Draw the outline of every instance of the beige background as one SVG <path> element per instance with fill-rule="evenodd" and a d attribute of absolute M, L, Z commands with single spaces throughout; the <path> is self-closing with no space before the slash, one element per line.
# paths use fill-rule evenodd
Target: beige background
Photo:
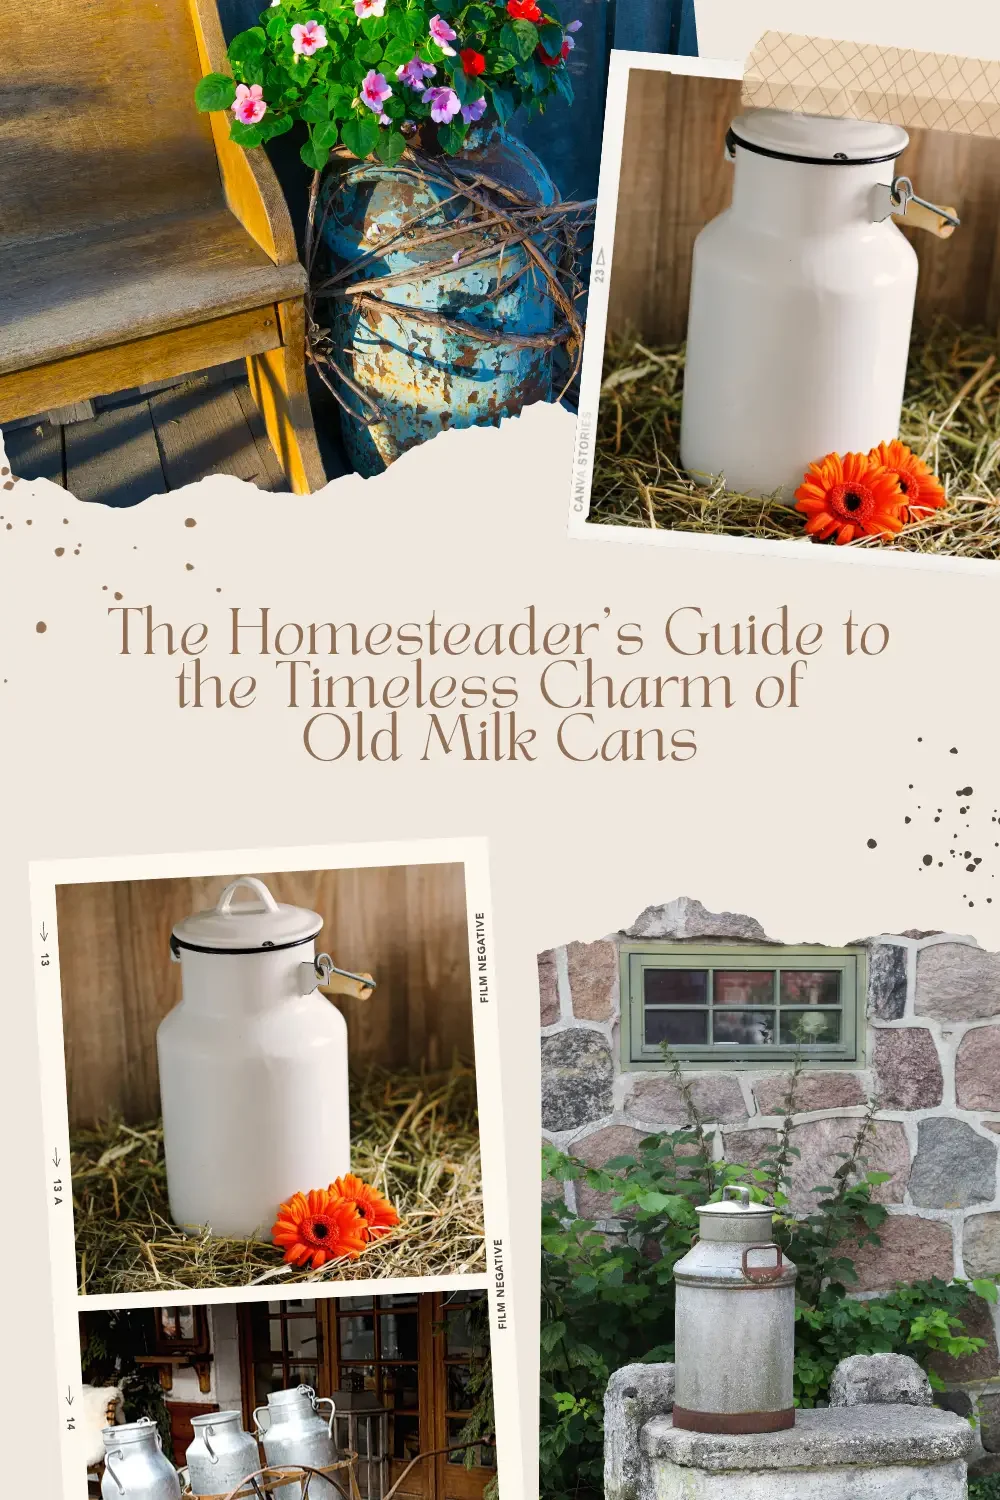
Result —
<path fill-rule="evenodd" d="M 369 1001 L 337 1000 L 346 1019 L 352 1068 L 447 1069 L 454 1055 L 469 1064 L 473 1059 L 472 1011 L 463 867 L 456 864 L 368 869 L 260 874 L 275 900 L 317 911 L 324 919 L 316 951 L 329 951 L 338 967 L 373 975 L 377 986 Z M 181 968 L 169 959 L 170 930 L 182 917 L 214 905 L 232 875 L 186 879 L 118 881 L 57 887 L 57 908 L 67 1085 L 70 1125 L 86 1127 L 117 1112 L 129 1123 L 146 1122 L 160 1113 L 155 1038 L 159 1022 L 181 999 Z"/>
<path fill-rule="evenodd" d="M 57 1494 L 56 1413 L 45 1236 L 48 1153 L 40 1126 L 26 862 L 30 859 L 467 834 L 489 835 L 515 1243 L 509 1281 L 518 1301 L 521 1411 L 529 1438 L 536 1419 L 538 1108 L 536 952 L 629 924 L 644 905 L 687 891 L 712 907 L 750 911 L 776 939 L 837 943 L 910 925 L 974 932 L 985 945 L 1000 946 L 1000 905 L 968 907 L 952 868 L 924 870 L 908 782 L 941 805 L 968 781 L 996 807 L 996 657 L 1000 623 L 1000 574 L 994 569 L 874 561 L 792 544 L 757 555 L 694 540 L 682 551 L 619 532 L 567 542 L 565 528 L 575 422 L 565 411 L 537 408 L 502 429 L 453 433 L 411 454 L 381 481 L 347 480 L 311 499 L 260 498 L 236 481 L 220 481 L 118 513 L 79 504 L 44 486 L 4 493 L 0 535 L 0 664 L 4 813 L 0 882 L 6 1003 L 1 1085 L 6 1196 L 2 1258 L 9 1344 L 31 1351 L 32 1403 L 19 1406 L 19 1441 L 32 1456 L 38 1494 Z M 172 705 L 177 659 L 118 658 L 106 609 L 115 591 L 178 621 L 214 618 L 230 604 L 270 605 L 277 618 L 460 619 L 514 618 L 532 600 L 549 619 L 643 620 L 652 634 L 672 607 L 697 603 L 709 620 L 766 616 L 782 603 L 835 629 L 846 616 L 889 622 L 893 644 L 879 658 L 847 660 L 831 646 L 810 664 L 800 709 L 753 710 L 746 695 L 770 664 L 733 663 L 741 694 L 735 708 L 694 714 L 700 750 L 688 763 L 569 763 L 552 749 L 553 715 L 526 689 L 524 719 L 548 728 L 537 764 L 469 764 L 448 759 L 318 764 L 301 751 L 301 716 L 281 708 L 265 663 L 267 703 L 253 709 L 179 711 Z M 880 6 L 881 40 L 966 51 L 980 3 L 911 3 Z M 729 50 L 742 53 L 766 26 L 820 30 L 825 5 L 724 0 L 745 22 Z M 506 1486 L 504 1500 L 535 1495 L 535 1455 L 529 1440 Z M 840 22 L 860 36 L 875 7 L 852 0 Z M 981 47 L 1000 57 L 997 22 L 982 13 Z M 645 670 L 678 671 L 662 647 L 643 656 Z M 599 664 L 620 672 L 622 661 L 602 651 Z M 665 713 L 674 727 L 692 716 Z"/>

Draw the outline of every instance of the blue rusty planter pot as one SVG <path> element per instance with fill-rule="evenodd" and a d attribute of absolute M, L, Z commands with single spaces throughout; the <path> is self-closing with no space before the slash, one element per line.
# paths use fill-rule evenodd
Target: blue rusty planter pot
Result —
<path fill-rule="evenodd" d="M 421 276 L 423 267 L 469 249 L 478 241 L 458 229 L 453 239 L 408 249 L 404 243 L 365 263 L 354 282 L 401 274 L 405 279 L 379 292 L 393 311 L 347 299 L 325 301 L 337 364 L 376 403 L 382 418 L 375 421 L 355 394 L 340 381 L 337 389 L 354 415 L 341 419 L 345 446 L 354 468 L 366 477 L 382 471 L 403 452 L 450 427 L 495 424 L 533 402 L 552 399 L 553 347 L 524 347 L 512 342 L 509 335 L 545 336 L 554 330 L 555 310 L 547 284 L 519 244 L 468 266 Z M 421 229 L 446 226 L 466 205 L 452 199 L 446 186 L 368 161 L 351 165 L 333 162 L 321 187 L 318 218 L 333 270 L 352 264 L 419 216 Z M 549 206 L 559 195 L 543 164 L 523 145 L 495 129 L 470 134 L 470 147 L 450 165 L 472 179 L 478 172 L 538 203 Z M 496 335 L 486 340 L 407 316 L 406 308 L 435 312 L 455 323 L 470 325 Z"/>

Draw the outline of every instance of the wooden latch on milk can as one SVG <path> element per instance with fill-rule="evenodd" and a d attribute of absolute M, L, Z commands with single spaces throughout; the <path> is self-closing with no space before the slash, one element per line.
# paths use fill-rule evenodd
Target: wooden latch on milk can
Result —
<path fill-rule="evenodd" d="M 874 190 L 873 218 L 879 222 L 891 216 L 911 227 L 923 229 L 942 239 L 950 237 L 961 221 L 954 207 L 938 206 L 917 196 L 908 177 L 897 175 L 890 184 L 880 184 Z"/>
<path fill-rule="evenodd" d="M 328 998 L 341 995 L 364 1001 L 369 999 L 377 987 L 376 982 L 370 974 L 358 974 L 338 968 L 327 953 L 321 953 L 315 958 L 314 967 L 318 982 L 315 986 L 319 993 Z"/>

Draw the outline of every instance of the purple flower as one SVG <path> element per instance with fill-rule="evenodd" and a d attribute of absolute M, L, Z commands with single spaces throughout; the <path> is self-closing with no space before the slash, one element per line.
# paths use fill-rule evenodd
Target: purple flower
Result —
<path fill-rule="evenodd" d="M 574 20 L 564 28 L 566 32 L 571 33 L 577 32 L 582 28 L 583 22 L 580 20 Z"/>
<path fill-rule="evenodd" d="M 431 104 L 431 118 L 438 123 L 449 123 L 460 110 L 461 106 L 457 93 L 448 86 L 440 86 L 427 90 L 422 97 L 423 102 Z"/>
<path fill-rule="evenodd" d="M 425 62 L 415 56 L 408 62 L 396 69 L 397 78 L 409 88 L 415 91 L 420 91 L 424 89 L 426 80 L 434 76 L 437 70 L 435 66 Z"/>
<path fill-rule="evenodd" d="M 487 105 L 485 97 L 480 98 L 467 104 L 462 107 L 461 112 L 463 119 L 466 123 L 472 123 L 481 119 L 486 111 Z"/>
<path fill-rule="evenodd" d="M 432 40 L 436 43 L 444 54 L 451 56 L 455 55 L 455 49 L 448 45 L 456 39 L 456 33 L 440 15 L 434 15 L 429 22 L 429 29 Z"/>
<path fill-rule="evenodd" d="M 374 112 L 381 115 L 384 102 L 391 97 L 393 92 L 383 75 L 371 69 L 364 78 L 360 93 L 360 97 L 363 103 Z"/>

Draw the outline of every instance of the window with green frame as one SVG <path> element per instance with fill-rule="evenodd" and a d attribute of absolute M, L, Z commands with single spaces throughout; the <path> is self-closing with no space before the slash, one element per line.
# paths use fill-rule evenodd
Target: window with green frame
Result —
<path fill-rule="evenodd" d="M 865 953 L 860 949 L 725 944 L 651 943 L 623 943 L 621 953 L 623 1067 L 634 1070 L 669 1066 L 670 1055 L 691 1064 L 750 1066 L 787 1061 L 800 1053 L 812 1064 L 861 1062 L 863 1058 L 865 999 Z"/>

